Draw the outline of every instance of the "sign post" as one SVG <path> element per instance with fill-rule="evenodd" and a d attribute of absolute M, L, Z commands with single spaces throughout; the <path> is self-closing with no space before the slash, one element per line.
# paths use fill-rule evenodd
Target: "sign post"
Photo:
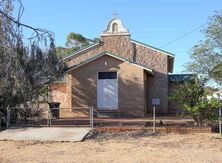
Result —
<path fill-rule="evenodd" d="M 7 113 L 6 122 L 6 127 L 9 128 L 10 126 L 10 116 L 11 118 L 10 113 L 10 107 L 8 105 L 7 109 Z"/>
<path fill-rule="evenodd" d="M 220 107 L 219 112 L 219 132 L 221 136 L 222 133 L 222 111 Z"/>
<path fill-rule="evenodd" d="M 159 105 L 160 105 L 160 99 L 152 99 L 153 111 L 153 133 L 157 132 L 156 131 L 156 106 Z"/>
<path fill-rule="evenodd" d="M 155 116 L 156 112 L 155 114 L 156 110 L 155 105 L 153 105 L 153 133 L 157 132 L 156 131 L 156 122 L 155 124 L 156 120 L 156 114 Z"/>
<path fill-rule="evenodd" d="M 222 133 L 222 110 L 220 107 L 219 110 L 219 119 L 218 117 L 219 125 L 219 132 L 221 136 Z M 220 103 L 222 103 L 222 100 L 219 92 L 217 95 Z"/>

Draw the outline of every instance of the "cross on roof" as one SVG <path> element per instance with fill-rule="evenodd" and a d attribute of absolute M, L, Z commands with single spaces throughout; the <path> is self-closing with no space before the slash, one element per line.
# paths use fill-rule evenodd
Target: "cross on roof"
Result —
<path fill-rule="evenodd" d="M 116 19 L 118 15 L 114 10 L 113 14 L 113 18 Z"/>

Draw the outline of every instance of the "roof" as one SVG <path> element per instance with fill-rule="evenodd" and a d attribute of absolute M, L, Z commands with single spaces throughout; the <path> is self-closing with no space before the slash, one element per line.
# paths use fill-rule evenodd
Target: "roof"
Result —
<path fill-rule="evenodd" d="M 136 44 L 140 44 L 139 45 L 147 47 L 160 52 L 169 55 L 167 56 L 175 57 L 175 54 L 171 53 L 166 51 L 152 46 L 138 41 L 131 39 L 131 43 L 132 42 Z"/>
<path fill-rule="evenodd" d="M 195 80 L 197 76 L 196 74 L 170 74 L 169 76 L 168 74 L 168 79 L 170 83 L 179 83 L 177 82 L 181 83 L 179 82 L 190 81 Z"/>
<path fill-rule="evenodd" d="M 101 57 L 106 55 L 120 60 L 126 62 L 127 62 L 135 66 L 139 67 L 143 69 L 149 73 L 153 75 L 154 75 L 152 69 L 149 68 L 141 64 L 139 64 L 135 62 L 133 62 L 123 57 L 117 55 L 110 52 L 105 52 L 97 54 L 92 57 L 87 59 L 88 60 L 83 61 L 78 64 L 72 66 L 68 68 L 66 72 L 68 72 L 72 70 L 82 66 L 85 65 L 85 64 L 95 60 Z"/>
<path fill-rule="evenodd" d="M 100 44 L 102 42 L 100 41 L 95 43 L 80 49 L 71 53 L 63 58 L 61 59 L 64 60 L 65 60 L 77 54 L 79 54 L 79 53 L 92 48 Z M 131 42 L 147 47 L 160 52 L 169 55 L 167 56 L 175 57 L 175 54 L 171 53 L 166 51 L 152 46 L 138 41 L 131 39 Z"/>
<path fill-rule="evenodd" d="M 169 68 L 168 70 L 169 72 L 173 72 L 173 68 L 174 60 L 175 55 L 174 54 L 163 50 L 152 46 L 147 44 L 145 44 L 141 42 L 131 39 L 131 42 L 145 47 L 148 48 L 152 49 L 167 55 L 168 57 Z M 80 49 L 71 53 L 67 56 L 66 56 L 63 58 L 61 59 L 64 60 L 68 59 L 86 50 L 93 48 L 102 43 L 100 40 L 99 42 L 97 42 L 95 43 Z M 139 64 L 137 63 L 133 62 L 135 63 L 133 64 Z M 130 62 L 132 61 L 127 61 Z"/>
<path fill-rule="evenodd" d="M 222 90 L 221 90 L 214 92 L 214 94 L 219 94 L 217 93 L 222 94 Z"/>
<path fill-rule="evenodd" d="M 100 41 L 98 42 L 97 42 L 93 44 L 89 45 L 78 50 L 73 52 L 66 56 L 61 59 L 64 60 L 65 60 L 69 58 L 75 56 L 73 55 L 79 54 L 79 53 L 92 48 L 100 44 L 102 42 Z"/>

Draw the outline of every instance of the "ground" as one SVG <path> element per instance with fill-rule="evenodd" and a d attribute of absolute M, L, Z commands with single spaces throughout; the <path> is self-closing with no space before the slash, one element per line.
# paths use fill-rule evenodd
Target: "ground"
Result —
<path fill-rule="evenodd" d="M 222 162 L 222 140 L 218 134 L 166 134 L 159 134 L 155 135 L 141 131 L 135 132 L 111 133 L 104 132 L 80 142 L 73 143 L 67 142 L 47 142 L 25 141 L 0 141 L 0 163 L 11 162 L 21 163 L 28 162 L 42 162 L 46 163 L 51 162 L 67 162 L 139 162 L 202 162 L 211 162 L 216 163 Z"/>

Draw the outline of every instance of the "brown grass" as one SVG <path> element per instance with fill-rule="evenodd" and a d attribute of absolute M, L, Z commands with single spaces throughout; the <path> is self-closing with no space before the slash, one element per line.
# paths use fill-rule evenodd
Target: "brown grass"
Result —
<path fill-rule="evenodd" d="M 219 135 L 217 134 L 159 134 L 155 135 L 141 131 L 134 132 L 111 133 L 105 132 L 100 133 L 82 142 L 73 143 L 67 142 L 44 142 L 22 141 L 0 141 L 0 163 L 11 162 L 22 163 L 31 162 L 33 163 L 38 162 L 42 162 L 46 163 L 51 162 L 55 163 L 68 162 L 122 162 L 126 163 L 131 162 L 193 162 L 209 162 L 216 163 L 222 162 L 222 139 L 218 139 Z"/>

